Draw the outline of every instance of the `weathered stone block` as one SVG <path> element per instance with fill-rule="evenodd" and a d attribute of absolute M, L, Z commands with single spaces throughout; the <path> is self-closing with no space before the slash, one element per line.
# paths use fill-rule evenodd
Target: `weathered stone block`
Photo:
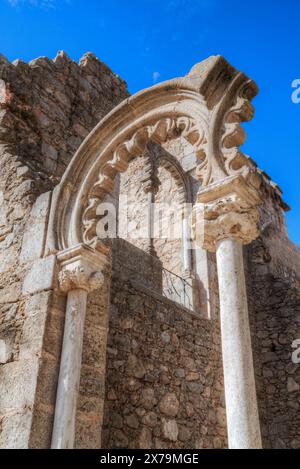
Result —
<path fill-rule="evenodd" d="M 8 363 L 0 367 L 0 392 L 1 396 L 0 405 L 0 413 L 10 412 L 12 409 L 21 410 L 33 405 L 35 397 L 35 391 L 37 376 L 39 361 L 37 357 L 31 357 L 31 360 L 20 360 Z"/>
<path fill-rule="evenodd" d="M 152 447 L 152 433 L 150 429 L 146 427 L 143 427 L 141 431 L 139 436 L 138 445 L 140 449 L 151 449 Z"/>
<path fill-rule="evenodd" d="M 48 193 L 42 194 L 36 201 L 33 207 L 25 230 L 20 257 L 20 262 L 25 263 L 40 258 L 43 254 L 44 245 L 47 226 L 47 219 L 50 206 L 51 194 L 49 191 Z"/>
<path fill-rule="evenodd" d="M 159 404 L 159 408 L 162 413 L 170 417 L 174 417 L 178 414 L 179 408 L 179 402 L 176 395 L 173 393 L 167 393 L 161 400 Z"/>
<path fill-rule="evenodd" d="M 177 422 L 174 420 L 169 420 L 163 419 L 162 424 L 162 431 L 163 437 L 167 439 L 168 440 L 175 442 L 177 441 L 179 431 L 178 428 Z"/>
<path fill-rule="evenodd" d="M 293 378 L 289 377 L 287 383 L 287 389 L 289 393 L 293 393 L 298 391 L 300 390 L 300 386 Z"/>
<path fill-rule="evenodd" d="M 0 290 L 0 304 L 5 303 L 15 303 L 19 298 L 21 290 L 21 286 L 19 282 L 16 282 L 1 289 Z"/>
<path fill-rule="evenodd" d="M 32 412 L 30 408 L 25 409 L 18 412 L 12 413 L 5 415 L 0 415 L 0 426 L 1 430 L 0 435 L 0 448 L 11 449 L 27 449 L 28 447 L 29 434 L 31 427 L 32 416 Z"/>
<path fill-rule="evenodd" d="M 45 258 L 36 260 L 33 264 L 30 270 L 26 276 L 24 280 L 22 292 L 24 295 L 36 293 L 43 290 L 49 290 L 54 287 L 55 276 L 54 276 L 56 264 L 56 257 L 53 255 Z"/>
<path fill-rule="evenodd" d="M 1 252 L 0 250 L 0 274 L 7 272 L 15 266 L 17 262 L 16 253 L 14 246 L 5 249 Z"/>
<path fill-rule="evenodd" d="M 50 302 L 51 296 L 51 292 L 44 291 L 46 292 L 41 292 L 27 298 L 25 303 L 24 314 L 25 316 L 29 316 L 34 315 L 39 312 L 46 312 L 48 309 Z"/>
<path fill-rule="evenodd" d="M 42 311 L 37 313 L 26 318 L 23 324 L 21 336 L 20 341 L 20 348 L 19 355 L 20 359 L 30 359 L 31 356 L 41 356 L 43 340 L 44 333 L 46 320 L 46 315 L 44 311 Z"/>

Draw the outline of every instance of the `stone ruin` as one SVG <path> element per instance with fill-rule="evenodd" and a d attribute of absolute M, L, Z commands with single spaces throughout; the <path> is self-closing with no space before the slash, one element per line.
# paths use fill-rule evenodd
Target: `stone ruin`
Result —
<path fill-rule="evenodd" d="M 246 136 L 240 124 L 253 118 L 252 100 L 258 92 L 256 84 L 217 55 L 195 65 L 188 74 L 130 96 L 125 82 L 89 52 L 77 64 L 61 51 L 53 61 L 43 56 L 28 63 L 0 59 L 0 448 L 149 448 L 160 449 L 237 448 L 300 448 L 300 364 L 294 347 L 300 346 L 300 251 L 288 238 L 285 223 L 286 206 L 280 188 L 240 148 Z M 177 238 L 154 236 L 153 202 L 189 204 L 191 212 L 183 218 L 184 236 Z M 98 235 L 97 226 L 105 214 L 98 209 L 103 203 L 116 208 L 118 233 L 112 240 Z M 124 195 L 133 207 L 125 220 L 121 202 Z M 149 226 L 144 236 L 130 236 L 136 228 Z"/>

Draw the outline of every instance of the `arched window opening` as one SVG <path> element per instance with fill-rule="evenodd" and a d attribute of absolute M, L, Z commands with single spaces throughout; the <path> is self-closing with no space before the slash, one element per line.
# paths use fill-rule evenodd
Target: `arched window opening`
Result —
<path fill-rule="evenodd" d="M 172 300 L 191 310 L 197 310 L 199 305 L 195 283 L 194 267 L 195 263 L 194 256 L 190 241 L 190 217 L 192 205 L 192 176 L 182 168 L 180 158 L 170 152 L 161 145 L 150 141 L 142 156 L 132 161 L 126 171 L 119 176 L 118 231 L 118 237 L 126 241 L 128 251 L 132 251 L 132 257 L 128 252 L 128 256 L 132 261 L 135 257 L 139 258 L 139 263 L 130 262 L 129 269 L 137 269 L 139 276 L 133 276 L 148 286 L 159 290 L 162 295 Z M 137 252 L 137 248 L 145 253 L 144 262 Z M 181 148 L 182 144 L 179 140 L 177 150 Z M 152 270 L 154 276 L 148 273 Z M 173 153 L 176 147 L 171 148 Z"/>

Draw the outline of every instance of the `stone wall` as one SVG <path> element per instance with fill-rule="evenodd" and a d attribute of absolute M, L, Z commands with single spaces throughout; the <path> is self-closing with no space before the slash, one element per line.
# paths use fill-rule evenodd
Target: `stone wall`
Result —
<path fill-rule="evenodd" d="M 86 54 L 77 65 L 61 51 L 53 61 L 43 57 L 26 64 L 21 61 L 10 62 L 0 55 L 0 447 L 46 448 L 50 446 L 65 310 L 65 298 L 53 291 L 53 280 L 48 274 L 55 271 L 55 255 L 42 259 L 53 187 L 58 183 L 77 148 L 99 120 L 128 95 L 126 84 L 91 54 Z M 75 447 L 79 448 L 120 447 L 189 448 L 226 447 L 226 428 L 222 376 L 215 257 L 199 250 L 193 260 L 200 296 L 194 313 L 162 296 L 162 265 L 182 275 L 182 245 L 179 241 L 155 240 L 159 260 L 152 260 L 145 252 L 145 239 L 132 245 L 120 241 L 113 249 L 113 280 L 110 294 L 110 272 L 104 287 L 89 296 L 85 329 L 79 400 L 77 410 Z M 244 250 L 256 378 L 264 447 L 300 448 L 300 365 L 292 363 L 292 342 L 300 337 L 300 251 L 289 240 L 285 229 L 283 212 L 269 199 L 264 207 L 262 236 Z M 114 191 L 107 200 L 117 205 L 119 187 L 122 194 L 128 192 L 132 201 L 144 203 L 144 209 L 134 212 L 129 221 L 143 225 L 147 201 L 140 184 L 145 162 L 138 158 L 130 164 L 128 171 L 117 178 Z M 191 199 L 194 203 L 199 183 L 195 177 L 196 157 L 190 144 L 180 137 L 153 151 L 166 152 L 177 160 L 190 182 Z M 161 183 L 157 199 L 164 202 L 176 199 L 178 187 L 172 175 L 163 166 L 158 173 Z M 110 301 L 110 317 L 103 313 Z M 100 429 L 105 406 L 103 436 Z"/>
<path fill-rule="evenodd" d="M 106 448 L 219 448 L 226 447 L 226 422 L 224 404 L 219 327 L 218 322 L 204 319 L 198 315 L 163 297 L 156 284 L 152 285 L 148 267 L 151 260 L 142 250 L 137 257 L 136 247 L 122 243 L 122 258 L 120 263 L 117 256 L 113 262 L 113 270 L 107 356 L 106 387 L 106 394 L 102 446 Z M 135 267 L 139 275 L 134 275 L 133 259 L 138 259 Z M 130 261 L 130 269 L 127 268 L 126 258 Z"/>
<path fill-rule="evenodd" d="M 29 271 L 35 258 L 41 257 L 51 197 L 50 191 L 59 181 L 79 145 L 100 119 L 128 95 L 125 83 L 90 53 L 83 56 L 78 65 L 63 52 L 59 52 L 53 61 L 44 57 L 25 63 L 19 60 L 11 63 L 0 55 L 0 396 L 0 447 L 48 447 L 50 443 L 64 313 L 64 304 L 53 301 L 50 284 L 48 290 L 44 285 L 39 292 L 38 278 L 32 277 Z M 86 415 L 81 411 L 80 433 L 88 444 Z M 81 397 L 79 407 L 87 405 Z M 88 323 L 96 317 L 90 313 Z M 94 323 L 93 331 L 99 330 Z M 39 241 L 34 246 L 32 239 Z M 88 360 L 84 357 L 84 366 Z M 86 368 L 82 367 L 87 377 Z"/>
<path fill-rule="evenodd" d="M 253 346 L 257 388 L 263 437 L 263 446 L 269 448 L 300 448 L 300 365 L 292 363 L 293 341 L 300 338 L 300 249 L 289 240 L 284 223 L 284 216 L 280 210 L 274 210 L 269 207 L 268 213 L 274 213 L 272 222 L 267 224 L 260 238 L 246 248 L 246 270 L 249 309 L 252 329 L 252 340 Z"/>
<path fill-rule="evenodd" d="M 22 169 L 22 176 L 27 170 L 26 179 L 35 178 L 35 185 L 39 184 L 43 186 L 43 191 L 51 189 L 58 182 L 65 170 L 71 158 L 83 140 L 99 121 L 107 113 L 128 95 L 126 83 L 113 73 L 109 68 L 90 53 L 85 54 L 78 64 L 73 61 L 63 52 L 59 52 L 53 61 L 43 56 L 28 63 L 17 60 L 11 63 L 2 56 L 0 58 L 0 78 L 2 86 L 2 97 L 0 107 L 0 138 L 1 142 L 12 145 L 20 162 L 28 167 Z"/>

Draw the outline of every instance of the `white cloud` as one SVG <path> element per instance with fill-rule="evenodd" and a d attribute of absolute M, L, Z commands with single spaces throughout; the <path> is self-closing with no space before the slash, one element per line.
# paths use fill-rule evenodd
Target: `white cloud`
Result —
<path fill-rule="evenodd" d="M 51 9 L 55 8 L 56 0 L 7 0 L 9 4 L 13 7 L 18 7 L 24 5 L 29 5 L 40 8 L 45 9 Z"/>
<path fill-rule="evenodd" d="M 161 75 L 160 72 L 156 71 L 154 72 L 153 72 L 152 76 L 153 84 L 156 84 L 158 81 Z"/>

